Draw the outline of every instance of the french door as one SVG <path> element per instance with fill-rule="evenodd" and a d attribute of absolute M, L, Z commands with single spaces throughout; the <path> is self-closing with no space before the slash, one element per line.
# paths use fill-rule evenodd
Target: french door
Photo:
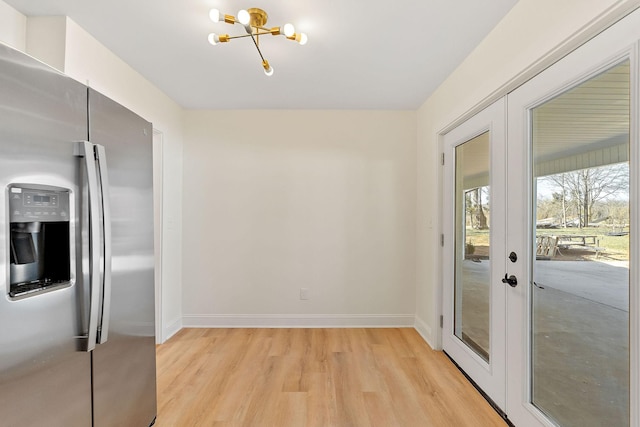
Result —
<path fill-rule="evenodd" d="M 444 235 L 453 237 L 443 239 L 445 266 L 452 266 L 443 271 L 444 282 L 453 285 L 444 289 L 443 322 L 443 348 L 474 380 L 491 398 L 498 407 L 504 410 L 506 399 L 505 319 L 506 290 L 504 286 L 496 286 L 505 267 L 506 207 L 506 144 L 505 100 L 501 99 L 445 136 L 445 160 L 444 193 L 453 197 L 447 197 L 443 219 Z"/>
<path fill-rule="evenodd" d="M 639 426 L 640 344 L 640 290 L 638 233 L 640 189 L 638 129 L 640 12 L 636 11 L 476 116 L 444 136 L 444 267 L 443 348 L 517 426 Z"/>

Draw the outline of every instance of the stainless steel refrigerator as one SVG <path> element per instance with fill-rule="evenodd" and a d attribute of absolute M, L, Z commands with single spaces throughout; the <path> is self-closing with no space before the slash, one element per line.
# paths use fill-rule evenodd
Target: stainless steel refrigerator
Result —
<path fill-rule="evenodd" d="M 43 426 L 145 427 L 154 424 L 156 414 L 152 164 L 152 125 L 117 103 L 16 50 L 0 44 L 0 279 L 0 425 L 16 427 Z"/>

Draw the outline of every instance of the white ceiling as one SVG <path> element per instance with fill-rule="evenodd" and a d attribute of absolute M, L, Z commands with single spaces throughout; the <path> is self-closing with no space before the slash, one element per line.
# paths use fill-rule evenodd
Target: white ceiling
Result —
<path fill-rule="evenodd" d="M 477 45 L 518 0 L 397 0 L 393 2 L 376 0 L 322 1 L 276 0 L 3 0 L 27 16 L 67 15 L 183 107 L 200 109 L 416 109 Z M 264 37 L 260 48 L 275 70 L 273 77 L 264 76 L 259 56 L 250 39 L 233 40 L 227 44 L 212 46 L 206 41 L 209 32 L 241 34 L 243 29 L 240 25 L 215 24 L 209 20 L 208 11 L 215 8 L 236 16 L 238 9 L 261 7 L 269 14 L 268 27 L 294 23 L 296 30 L 308 33 L 309 41 L 305 47 L 281 37 Z"/>

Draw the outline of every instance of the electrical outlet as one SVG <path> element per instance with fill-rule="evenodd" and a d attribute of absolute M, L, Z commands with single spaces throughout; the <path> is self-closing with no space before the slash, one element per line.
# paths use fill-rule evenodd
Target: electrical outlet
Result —
<path fill-rule="evenodd" d="M 300 288 L 300 300 L 308 300 L 309 298 L 309 289 L 307 288 Z"/>

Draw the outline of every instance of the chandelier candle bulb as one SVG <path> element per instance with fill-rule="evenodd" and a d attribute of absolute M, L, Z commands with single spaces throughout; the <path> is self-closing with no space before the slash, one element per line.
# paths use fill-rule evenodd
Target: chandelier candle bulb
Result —
<path fill-rule="evenodd" d="M 286 23 L 283 28 L 283 32 L 286 37 L 292 37 L 295 33 L 295 27 L 290 23 Z"/>
<path fill-rule="evenodd" d="M 220 11 L 217 9 L 211 9 L 209 14 L 210 18 L 214 23 L 218 23 L 220 20 Z"/>
<path fill-rule="evenodd" d="M 234 24 L 236 21 L 234 16 L 221 13 L 218 9 L 211 9 L 209 13 L 209 16 L 211 20 L 215 23 L 221 22 L 222 21 L 229 24 Z"/>
<path fill-rule="evenodd" d="M 299 33 L 295 35 L 295 39 L 300 45 L 304 45 L 307 43 L 308 39 L 307 35 L 304 33 Z"/>
<path fill-rule="evenodd" d="M 245 25 L 249 24 L 251 18 L 249 13 L 248 11 L 243 9 L 238 12 L 238 20 L 241 24 L 247 26 Z"/>
<path fill-rule="evenodd" d="M 228 42 L 229 40 L 229 36 L 228 34 L 222 35 L 218 35 L 214 33 L 210 33 L 208 37 L 208 41 L 213 45 L 215 45 L 219 43 Z"/>
<path fill-rule="evenodd" d="M 269 76 L 273 75 L 274 70 L 272 68 L 267 60 L 264 60 L 262 64 L 266 75 Z"/>

